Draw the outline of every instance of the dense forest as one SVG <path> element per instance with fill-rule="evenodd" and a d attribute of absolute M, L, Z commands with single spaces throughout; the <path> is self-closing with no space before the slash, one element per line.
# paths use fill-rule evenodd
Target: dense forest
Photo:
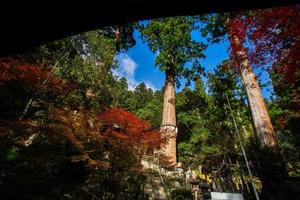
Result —
<path fill-rule="evenodd" d="M 249 166 L 253 174 L 254 183 L 261 199 L 290 199 L 289 195 L 295 195 L 284 184 L 285 177 L 300 177 L 300 111 L 300 56 L 300 6 L 287 7 L 235 13 L 212 14 L 201 16 L 184 16 L 150 20 L 130 24 L 118 25 L 92 31 L 49 43 L 12 56 L 0 58 L 0 131 L 0 199 L 149 199 L 147 189 L 157 187 L 155 180 L 160 177 L 159 171 L 144 168 L 141 161 L 158 162 L 161 168 L 172 170 L 168 165 L 168 158 L 159 151 L 169 140 L 160 130 L 165 110 L 164 105 L 165 91 L 171 91 L 169 98 L 175 99 L 177 135 L 177 162 L 181 163 L 184 170 L 193 169 L 201 183 L 208 183 L 215 191 L 230 192 L 243 192 L 244 199 L 255 199 L 245 159 L 242 153 L 242 145 L 247 154 Z M 119 67 L 117 55 L 126 52 L 135 45 L 134 31 L 139 31 L 143 41 L 153 53 L 159 52 L 155 58 L 155 67 L 165 73 L 166 85 L 158 90 L 153 90 L 144 83 L 140 83 L 133 89 L 129 88 L 126 78 L 117 76 L 112 72 Z M 230 57 L 215 66 L 213 71 L 207 71 L 198 60 L 205 59 L 205 48 L 229 37 L 230 47 Z M 265 71 L 270 78 L 268 87 L 272 86 L 272 95 L 266 99 L 261 93 L 261 88 L 266 87 L 259 81 L 257 70 Z M 185 187 L 184 180 L 165 178 L 170 191 L 178 190 Z M 193 40 L 191 33 L 198 29 L 203 40 L 199 41 Z M 181 85 L 180 79 L 186 79 L 186 85 Z M 181 91 L 174 93 L 176 87 L 182 87 Z"/>

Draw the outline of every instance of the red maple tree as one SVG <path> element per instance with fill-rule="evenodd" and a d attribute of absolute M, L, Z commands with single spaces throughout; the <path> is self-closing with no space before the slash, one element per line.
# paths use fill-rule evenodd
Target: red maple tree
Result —
<path fill-rule="evenodd" d="M 254 64 L 265 65 L 276 63 L 277 64 L 272 66 L 277 73 L 281 73 L 285 75 L 286 81 L 294 81 L 295 74 L 300 68 L 300 5 L 296 5 L 292 6 L 282 7 L 277 8 L 261 10 L 255 12 L 253 24 L 248 34 L 255 47 L 248 53 L 252 56 L 250 58 Z"/>
<path fill-rule="evenodd" d="M 159 156 L 159 152 L 158 151 L 165 141 L 165 139 L 158 130 L 152 129 L 149 123 L 140 119 L 134 114 L 123 109 L 119 108 L 107 108 L 102 114 L 93 113 L 86 110 L 73 111 L 66 109 L 61 109 L 55 108 L 51 110 L 51 114 L 58 122 L 63 124 L 65 137 L 80 151 L 88 152 L 85 150 L 84 141 L 88 138 L 91 140 L 103 141 L 104 143 L 108 144 L 107 149 L 109 151 L 114 151 L 123 152 L 124 156 L 124 159 L 134 157 L 137 163 L 136 164 L 138 172 L 141 172 L 142 167 L 141 164 L 142 159 L 155 154 Z"/>
<path fill-rule="evenodd" d="M 294 5 L 292 6 L 281 7 L 275 8 L 251 11 L 250 13 L 240 13 L 232 15 L 232 16 L 228 24 L 228 28 L 229 34 L 233 34 L 239 38 L 239 40 L 244 42 L 238 45 L 231 41 L 231 54 L 233 58 L 235 54 L 247 41 L 248 43 L 247 56 L 252 65 L 255 66 L 264 67 L 269 70 L 271 69 L 278 73 L 280 73 L 284 75 L 286 81 L 294 81 L 296 73 L 299 73 L 300 65 L 300 5 Z"/>
<path fill-rule="evenodd" d="M 140 119 L 134 114 L 127 111 L 123 109 L 110 108 L 105 111 L 101 114 L 100 118 L 104 124 L 104 130 L 102 133 L 102 137 L 112 145 L 132 154 L 137 158 L 137 170 L 139 174 L 142 168 L 141 163 L 142 159 L 146 157 L 155 153 L 155 150 L 159 150 L 165 142 L 167 140 L 161 134 L 158 130 L 152 129 L 149 123 Z M 159 158 L 162 156 L 158 156 Z"/>
<path fill-rule="evenodd" d="M 44 64 L 27 62 L 26 60 L 12 57 L 5 57 L 0 59 L 0 84 L 9 81 L 22 81 L 24 84 L 35 87 L 38 90 L 48 90 L 50 89 L 58 93 L 62 93 L 73 85 L 69 82 L 63 80 L 54 75 L 52 67 Z"/>
<path fill-rule="evenodd" d="M 120 108 L 110 108 L 105 111 L 100 115 L 100 119 L 103 121 L 105 128 L 102 134 L 103 138 L 110 142 L 112 145 L 117 145 L 121 148 L 126 149 L 132 151 L 139 151 L 135 153 L 148 155 L 152 154 L 155 149 L 159 149 L 165 140 L 162 136 L 158 130 L 152 129 L 149 123 L 140 119 L 134 114 Z"/>

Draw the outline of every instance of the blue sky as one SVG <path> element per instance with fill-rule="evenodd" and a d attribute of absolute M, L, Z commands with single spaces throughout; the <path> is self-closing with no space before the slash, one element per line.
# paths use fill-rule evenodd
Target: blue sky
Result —
<path fill-rule="evenodd" d="M 164 83 L 165 75 L 158 68 L 154 66 L 155 54 L 151 52 L 147 45 L 141 41 L 140 34 L 136 29 L 134 32 L 134 37 L 136 41 L 136 45 L 127 52 L 119 54 L 117 58 L 120 64 L 118 69 L 114 70 L 114 74 L 120 77 L 125 77 L 128 81 L 129 89 L 133 90 L 139 83 L 143 82 L 149 87 L 155 90 L 160 90 Z M 229 58 L 229 54 L 228 50 L 229 46 L 229 42 L 226 38 L 225 40 L 217 44 L 210 45 L 205 52 L 206 58 L 200 60 L 201 64 L 204 68 L 206 72 L 211 71 L 220 63 L 224 60 Z M 204 39 L 200 37 L 200 34 L 197 30 L 191 33 L 193 39 L 198 41 Z M 264 97 L 269 98 L 271 93 L 270 91 L 271 87 L 262 89 Z M 265 81 L 268 80 L 266 73 L 261 73 L 263 74 L 259 77 Z M 181 91 L 184 85 L 184 84 L 180 88 L 176 88 L 176 92 Z M 182 80 L 180 81 L 184 83 L 186 81 Z"/>

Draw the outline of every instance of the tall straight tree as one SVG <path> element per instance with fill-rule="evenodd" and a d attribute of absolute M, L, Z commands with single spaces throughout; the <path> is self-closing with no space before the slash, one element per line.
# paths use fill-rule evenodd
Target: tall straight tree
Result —
<path fill-rule="evenodd" d="M 243 44 L 244 43 L 243 38 L 251 21 L 246 17 L 244 15 L 240 16 L 236 14 L 220 14 L 216 15 L 211 15 L 203 18 L 203 20 L 206 24 L 202 30 L 202 35 L 205 36 L 210 35 L 209 41 L 214 42 L 219 42 L 224 35 L 228 34 L 230 43 L 231 55 L 239 72 L 244 84 L 247 95 L 255 132 L 257 136 L 259 142 L 262 147 L 276 148 L 277 144 L 275 134 L 273 128 L 261 91 L 257 78 L 253 70 L 247 57 L 247 51 Z"/>
<path fill-rule="evenodd" d="M 176 17 L 152 20 L 140 25 L 140 30 L 143 38 L 147 43 L 152 52 L 157 53 L 155 64 L 161 70 L 165 73 L 166 77 L 165 81 L 164 94 L 163 113 L 161 131 L 165 133 L 169 140 L 163 151 L 169 159 L 170 166 L 174 166 L 177 162 L 176 149 L 176 135 L 177 131 L 175 105 L 175 92 L 174 87 L 175 83 L 179 85 L 179 78 L 183 77 L 192 78 L 195 74 L 200 73 L 202 68 L 199 64 L 198 59 L 204 57 L 203 50 L 207 47 L 202 42 L 198 42 L 192 39 L 191 32 L 197 28 L 194 17 Z M 185 68 L 186 62 L 192 62 L 192 68 Z"/>
<path fill-rule="evenodd" d="M 228 34 L 233 58 L 235 63 L 238 68 L 240 74 L 244 84 L 251 113 L 256 134 L 260 142 L 261 146 L 266 147 L 270 147 L 272 148 L 277 146 L 276 138 L 270 118 L 261 91 L 257 78 L 252 69 L 249 61 L 247 57 L 247 52 L 243 44 L 243 37 L 247 30 L 247 25 L 251 22 L 248 20 L 242 19 L 239 17 L 230 17 L 228 25 Z"/>
<path fill-rule="evenodd" d="M 263 98 L 261 92 L 258 81 L 249 62 L 254 58 L 248 56 L 248 52 L 244 45 L 247 32 L 253 30 L 253 16 L 258 14 L 254 12 L 261 12 L 259 11 L 252 11 L 247 13 L 237 13 L 213 15 L 204 18 L 207 23 L 202 32 L 203 36 L 210 34 L 213 42 L 218 42 L 222 37 L 228 33 L 232 55 L 231 55 L 243 80 L 245 87 L 253 121 L 253 125 L 261 148 L 256 149 L 257 154 L 256 157 L 258 162 L 255 168 L 258 170 L 258 174 L 263 184 L 261 195 L 263 199 L 268 199 L 272 200 L 279 199 L 287 199 L 287 194 L 285 188 L 283 177 L 286 176 L 286 169 L 280 154 L 279 153 L 278 145 L 268 112 Z M 275 28 L 274 26 L 272 32 L 277 32 L 280 30 Z"/>

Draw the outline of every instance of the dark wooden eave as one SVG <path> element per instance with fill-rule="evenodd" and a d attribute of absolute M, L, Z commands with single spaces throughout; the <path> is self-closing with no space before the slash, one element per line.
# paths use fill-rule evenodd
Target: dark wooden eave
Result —
<path fill-rule="evenodd" d="M 247 0 L 243 1 L 231 0 L 176 0 L 171 1 L 157 0 L 129 0 L 117 1 L 112 0 L 108 1 L 100 1 L 100 3 L 94 3 L 86 1 L 72 1 L 68 4 L 62 5 L 58 3 L 47 3 L 43 1 L 39 1 L 33 5 L 27 5 L 27 3 L 11 3 L 11 5 L 2 5 L 0 15 L 0 56 L 9 55 L 14 53 L 18 53 L 31 47 L 79 33 L 88 31 L 115 24 L 120 24 L 139 20 L 182 15 L 195 15 L 216 12 L 222 12 L 243 10 L 274 7 L 294 4 L 299 3 L 299 0 Z"/>

